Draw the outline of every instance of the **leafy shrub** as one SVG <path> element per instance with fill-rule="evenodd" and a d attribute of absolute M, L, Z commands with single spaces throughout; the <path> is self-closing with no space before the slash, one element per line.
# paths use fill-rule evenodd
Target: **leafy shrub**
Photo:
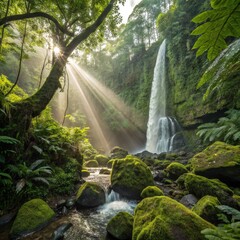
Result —
<path fill-rule="evenodd" d="M 220 118 L 217 123 L 209 123 L 203 124 L 198 127 L 198 130 L 197 135 L 202 138 L 204 142 L 224 141 L 224 142 L 232 144 L 239 144 L 240 142 L 240 120 L 239 122 L 240 116 L 240 110 L 231 109 L 226 112 L 227 116 L 225 117 Z"/>
<path fill-rule="evenodd" d="M 219 220 L 220 220 L 224 223 L 223 224 L 219 224 L 217 228 L 213 229 L 205 229 L 200 233 L 204 234 L 205 238 L 211 240 L 235 240 L 239 239 L 240 233 L 240 211 L 225 205 L 220 205 L 216 207 L 223 212 L 222 214 L 218 214 Z"/>

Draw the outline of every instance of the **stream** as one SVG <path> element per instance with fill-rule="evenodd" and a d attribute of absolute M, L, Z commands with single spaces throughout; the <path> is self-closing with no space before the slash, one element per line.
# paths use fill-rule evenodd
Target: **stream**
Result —
<path fill-rule="evenodd" d="M 108 194 L 108 189 L 110 185 L 110 175 L 99 174 L 100 168 L 89 168 L 90 176 L 83 179 L 89 182 L 95 182 L 102 186 L 105 190 L 106 194 L 106 203 L 96 208 L 83 209 L 78 212 L 75 208 L 71 210 L 65 215 L 58 218 L 40 231 L 34 233 L 21 238 L 25 240 L 51 240 L 53 232 L 62 224 L 71 223 L 72 227 L 67 230 L 64 234 L 64 239 L 69 240 L 107 240 L 114 239 L 107 235 L 106 228 L 108 221 L 120 211 L 126 211 L 132 214 L 137 203 L 136 201 L 132 201 L 120 198 L 118 194 L 112 191 Z M 3 236 L 0 232 L 0 240 L 8 240 L 7 233 Z"/>

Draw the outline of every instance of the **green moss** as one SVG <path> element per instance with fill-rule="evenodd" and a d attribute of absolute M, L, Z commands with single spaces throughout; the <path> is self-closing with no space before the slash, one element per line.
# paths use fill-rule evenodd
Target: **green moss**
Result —
<path fill-rule="evenodd" d="M 97 154 L 99 155 L 96 155 L 94 159 L 98 162 L 99 166 L 106 166 L 109 160 L 110 159 L 106 156 L 101 154 Z"/>
<path fill-rule="evenodd" d="M 107 225 L 107 232 L 111 234 L 114 237 L 121 240 L 126 240 L 131 239 L 133 226 L 133 216 L 130 214 L 126 212 L 120 212 L 110 220 Z"/>
<path fill-rule="evenodd" d="M 124 159 L 118 159 L 114 161 L 112 169 L 111 178 L 111 185 L 114 191 L 118 192 L 119 193 L 123 196 L 134 199 L 139 199 L 141 193 L 144 188 L 151 185 L 153 186 L 154 184 L 153 177 L 149 168 L 146 164 L 139 159 L 135 157 L 129 155 Z"/>
<path fill-rule="evenodd" d="M 107 166 L 108 168 L 112 168 L 112 167 L 114 160 L 115 159 L 112 159 L 108 161 Z"/>
<path fill-rule="evenodd" d="M 157 169 L 162 170 L 166 168 L 171 162 L 170 160 L 155 160 L 153 164 L 153 167 Z"/>
<path fill-rule="evenodd" d="M 76 197 L 77 199 L 76 203 L 78 207 L 95 207 L 105 203 L 105 193 L 102 187 L 95 183 L 86 182 L 82 185 L 81 185 L 77 193 Z"/>
<path fill-rule="evenodd" d="M 34 199 L 29 201 L 22 205 L 18 212 L 16 219 L 15 219 L 12 227 L 10 233 L 13 237 L 17 235 L 35 230 L 52 219 L 55 215 L 54 211 L 49 207 L 47 203 L 40 199 Z"/>
<path fill-rule="evenodd" d="M 90 160 L 84 163 L 84 167 L 98 167 L 99 165 L 97 161 L 95 160 Z"/>
<path fill-rule="evenodd" d="M 227 204 L 225 205 L 231 204 L 233 192 L 232 191 L 227 185 L 216 179 L 208 179 L 204 177 L 196 175 L 191 173 L 187 173 L 185 177 L 185 186 L 188 191 L 193 194 L 199 198 L 201 198 L 207 195 L 209 195 L 217 197 L 222 204 Z"/>
<path fill-rule="evenodd" d="M 215 227 L 209 223 L 178 202 L 168 197 L 164 196 L 155 196 L 157 197 L 146 198 L 141 201 L 137 206 L 135 210 L 134 216 L 134 220 L 133 233 L 132 240 L 154 240 L 158 239 L 171 240 L 175 240 L 177 235 L 181 239 L 201 240 L 205 238 L 200 233 L 202 229 Z"/>
<path fill-rule="evenodd" d="M 186 167 L 182 164 L 177 162 L 174 162 L 169 165 L 168 166 L 165 170 L 168 174 L 168 177 L 171 179 L 175 180 L 179 177 L 185 173 L 189 172 L 188 171 Z"/>
<path fill-rule="evenodd" d="M 162 196 L 164 195 L 163 191 L 159 188 L 155 186 L 149 186 L 145 188 L 144 188 L 142 192 L 141 193 L 141 198 L 151 197 L 156 196 Z"/>
<path fill-rule="evenodd" d="M 110 170 L 107 168 L 102 168 L 101 170 L 100 168 L 99 174 L 103 174 L 110 175 L 111 174 L 111 170 Z"/>
<path fill-rule="evenodd" d="M 209 169 L 215 169 L 220 168 L 224 170 L 223 168 L 236 167 L 240 164 L 240 146 L 233 146 L 226 143 L 220 142 L 219 141 L 214 143 L 208 147 L 203 151 L 195 155 L 190 161 L 192 168 L 193 172 L 194 172 L 201 175 L 201 172 L 206 171 Z"/>
<path fill-rule="evenodd" d="M 216 223 L 218 222 L 217 215 L 219 213 L 219 209 L 216 207 L 221 204 L 220 203 L 218 199 L 215 197 L 207 195 L 200 199 L 193 208 L 192 211 L 194 212 L 204 219 L 212 223 Z"/>

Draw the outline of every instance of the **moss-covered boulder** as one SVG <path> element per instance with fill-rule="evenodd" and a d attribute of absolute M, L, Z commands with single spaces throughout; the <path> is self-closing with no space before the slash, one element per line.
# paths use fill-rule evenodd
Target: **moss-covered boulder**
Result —
<path fill-rule="evenodd" d="M 165 170 L 166 171 L 169 178 L 173 180 L 177 180 L 182 174 L 183 176 L 183 174 L 188 172 L 187 168 L 182 164 L 177 162 L 171 162 L 173 163 L 169 164 Z"/>
<path fill-rule="evenodd" d="M 119 159 L 124 158 L 128 155 L 128 151 L 121 148 L 117 146 L 115 146 L 110 152 L 110 158 L 113 159 Z"/>
<path fill-rule="evenodd" d="M 97 161 L 95 160 L 90 160 L 84 163 L 84 167 L 98 167 L 99 165 Z"/>
<path fill-rule="evenodd" d="M 101 154 L 97 154 L 99 155 L 96 155 L 94 159 L 98 162 L 99 166 L 107 166 L 107 164 L 109 160 L 110 159 L 106 156 Z"/>
<path fill-rule="evenodd" d="M 143 189 L 148 186 L 154 185 L 153 177 L 149 168 L 146 164 L 139 159 L 135 157 L 128 155 L 126 158 L 122 159 L 115 160 L 113 164 L 111 176 L 111 186 L 114 191 L 125 197 L 132 199 L 140 199 L 140 195 Z"/>
<path fill-rule="evenodd" d="M 47 224 L 55 215 L 54 211 L 50 208 L 46 202 L 41 199 L 32 199 L 22 205 L 18 212 L 11 229 L 10 234 L 12 238 L 15 238 L 22 235 L 33 231 L 39 229 Z"/>
<path fill-rule="evenodd" d="M 144 188 L 142 192 L 141 191 L 141 196 L 142 200 L 144 198 L 156 196 L 163 196 L 164 194 L 162 190 L 156 186 L 149 186 L 145 188 Z"/>
<path fill-rule="evenodd" d="M 174 200 L 168 197 L 164 196 L 155 196 L 157 197 L 146 198 L 141 201 L 137 206 L 135 210 L 134 217 L 133 233 L 132 240 L 161 240 L 159 239 L 168 240 L 201 240 L 205 239 L 201 232 L 204 228 L 213 228 L 214 226 L 200 217 L 196 214 L 181 204 Z"/>
<path fill-rule="evenodd" d="M 159 170 L 165 170 L 163 169 L 167 168 L 167 166 L 172 162 L 169 160 L 155 160 L 153 164 L 153 168 Z"/>
<path fill-rule="evenodd" d="M 202 176 L 196 175 L 191 173 L 187 173 L 184 178 L 184 183 L 186 188 L 189 192 L 190 193 L 194 194 L 196 197 L 201 198 L 207 195 L 209 195 L 217 197 L 221 203 L 222 204 L 228 205 L 233 207 L 237 207 L 236 201 L 232 198 L 233 192 L 228 186 L 217 179 L 209 179 Z"/>
<path fill-rule="evenodd" d="M 219 209 L 216 207 L 221 204 L 217 198 L 212 196 L 206 195 L 197 202 L 193 208 L 192 211 L 199 215 L 201 217 L 209 222 L 216 224 L 218 223 L 218 221 L 217 214 L 220 213 Z"/>
<path fill-rule="evenodd" d="M 102 187 L 95 183 L 85 182 L 79 189 L 77 193 L 77 194 L 76 206 L 79 208 L 92 207 L 96 207 L 105 203 L 105 192 L 103 188 Z"/>
<path fill-rule="evenodd" d="M 233 146 L 226 143 L 220 142 L 215 142 L 203 151 L 195 155 L 190 161 L 191 167 L 194 173 L 210 178 L 216 178 L 228 184 L 231 184 L 236 186 L 240 186 L 240 146 Z"/>
<path fill-rule="evenodd" d="M 108 233 L 117 239 L 122 240 L 130 240 L 132 236 L 133 222 L 133 216 L 130 214 L 126 212 L 120 212 L 110 220 L 107 225 L 107 229 L 106 227 Z"/>

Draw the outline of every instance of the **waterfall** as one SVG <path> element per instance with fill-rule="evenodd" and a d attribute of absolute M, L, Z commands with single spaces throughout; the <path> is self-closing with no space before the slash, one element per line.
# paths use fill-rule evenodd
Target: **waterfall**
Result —
<path fill-rule="evenodd" d="M 164 40 L 161 45 L 159 49 L 154 71 L 149 109 L 149 117 L 147 127 L 147 135 L 146 150 L 153 153 L 157 153 L 166 152 L 174 150 L 174 140 L 178 131 L 180 130 L 179 125 L 175 118 L 166 116 L 166 71 L 165 62 L 166 44 L 166 40 Z"/>

